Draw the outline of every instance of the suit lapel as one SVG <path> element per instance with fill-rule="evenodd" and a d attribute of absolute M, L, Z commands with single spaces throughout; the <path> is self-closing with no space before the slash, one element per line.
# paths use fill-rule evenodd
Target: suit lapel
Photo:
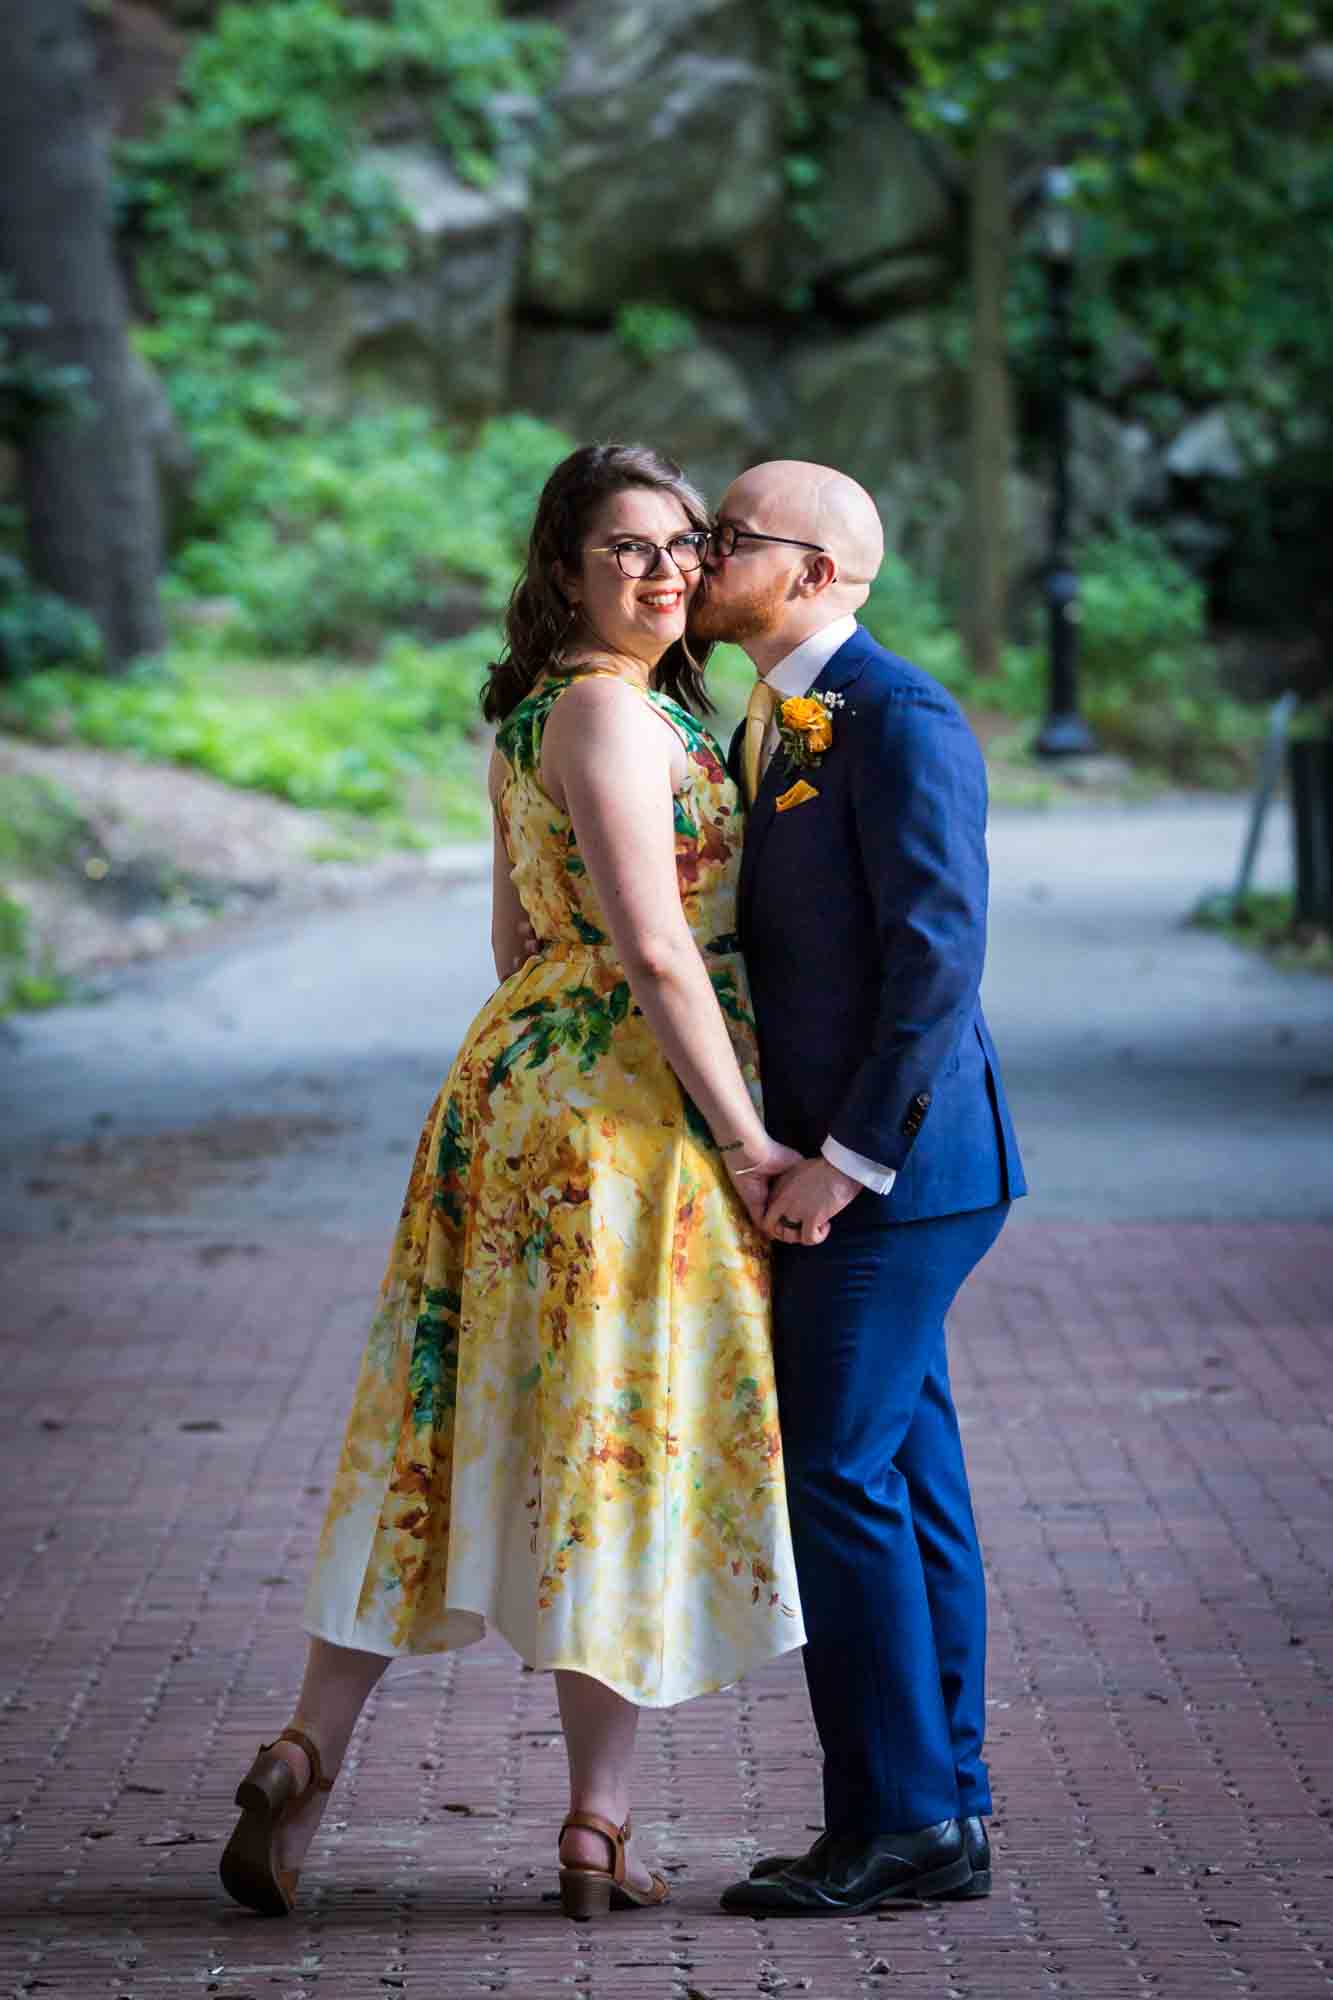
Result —
<path fill-rule="evenodd" d="M 776 818 L 776 801 L 794 780 L 781 745 L 771 758 L 748 818 L 742 857 L 739 897 L 740 919 L 743 929 L 765 842 Z M 843 691 L 860 677 L 874 644 L 861 627 L 834 654 L 810 690 L 813 695 Z M 818 786 L 818 771 L 810 779 Z"/>

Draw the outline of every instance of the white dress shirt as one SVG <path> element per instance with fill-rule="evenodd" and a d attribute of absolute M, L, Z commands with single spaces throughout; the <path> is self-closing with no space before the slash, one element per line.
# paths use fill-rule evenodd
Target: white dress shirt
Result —
<path fill-rule="evenodd" d="M 782 700 L 808 694 L 833 656 L 858 630 L 857 620 L 851 615 L 835 620 L 805 640 L 774 667 L 766 677 L 768 687 Z M 889 1194 L 897 1172 L 860 1155 L 828 1136 L 820 1149 L 828 1162 L 878 1195 Z M 779 742 L 775 711 L 766 731 L 761 758 L 761 778 Z"/>

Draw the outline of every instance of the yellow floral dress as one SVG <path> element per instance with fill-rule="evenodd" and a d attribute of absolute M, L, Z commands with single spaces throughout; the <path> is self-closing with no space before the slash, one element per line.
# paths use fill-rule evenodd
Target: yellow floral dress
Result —
<path fill-rule="evenodd" d="M 634 1002 L 567 818 L 540 786 L 542 728 L 568 679 L 543 684 L 508 716 L 497 741 L 509 768 L 498 805 L 514 882 L 543 948 L 500 987 L 475 1020 L 423 1131 L 364 1359 L 306 1601 L 306 1629 L 337 1643 L 383 1654 L 431 1652 L 471 1643 L 493 1624 L 530 1666 L 581 1670 L 642 1705 L 668 1705 L 723 1685 L 804 1640 L 788 1526 L 770 1345 L 767 1246 L 746 1218 L 707 1131 Z M 743 813 L 716 746 L 687 710 L 654 691 L 644 696 L 685 742 L 690 775 L 674 806 L 678 887 L 747 1079 L 757 1093 L 753 1021 L 734 925 Z"/>

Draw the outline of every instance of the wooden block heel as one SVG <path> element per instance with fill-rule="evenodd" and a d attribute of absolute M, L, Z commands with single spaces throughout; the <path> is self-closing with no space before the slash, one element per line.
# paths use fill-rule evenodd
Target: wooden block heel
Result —
<path fill-rule="evenodd" d="M 234 1901 L 262 1916 L 285 1916 L 293 1909 L 299 1870 L 278 1867 L 275 1850 L 276 1833 L 285 1814 L 315 1791 L 331 1791 L 334 1779 L 325 1777 L 317 1747 L 306 1733 L 289 1727 L 275 1741 L 291 1741 L 304 1751 L 311 1767 L 308 1783 L 300 1788 L 290 1764 L 277 1754 L 273 1744 L 263 1745 L 238 1787 L 234 1800 L 243 1811 L 220 1859 L 219 1872 L 224 1889 Z"/>
<path fill-rule="evenodd" d="M 562 1866 L 560 1870 L 560 1897 L 562 1913 L 575 1922 L 587 1921 L 594 1917 L 607 1915 L 610 1910 L 613 1879 L 610 1873 Z"/>
<path fill-rule="evenodd" d="M 656 1906 L 666 1901 L 669 1887 L 661 1876 L 652 1873 L 650 1890 L 640 1891 L 627 1881 L 625 1849 L 632 1829 L 629 1819 L 620 1828 L 596 1815 L 575 1810 L 568 1815 L 560 1829 L 560 1841 L 571 1828 L 596 1832 L 609 1843 L 612 1861 L 611 1869 L 599 1869 L 586 1865 L 559 1865 L 561 1912 L 574 1921 L 586 1921 L 619 1909 Z"/>

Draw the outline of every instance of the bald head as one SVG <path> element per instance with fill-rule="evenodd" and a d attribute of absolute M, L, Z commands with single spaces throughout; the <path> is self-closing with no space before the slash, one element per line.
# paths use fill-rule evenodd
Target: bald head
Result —
<path fill-rule="evenodd" d="M 783 535 L 816 544 L 833 556 L 837 566 L 837 579 L 829 588 L 835 593 L 841 610 L 853 610 L 863 602 L 884 557 L 884 537 L 879 515 L 870 494 L 854 480 L 834 468 L 805 461 L 779 460 L 766 462 L 743 473 L 728 490 L 719 507 L 720 516 L 761 531 Z"/>

